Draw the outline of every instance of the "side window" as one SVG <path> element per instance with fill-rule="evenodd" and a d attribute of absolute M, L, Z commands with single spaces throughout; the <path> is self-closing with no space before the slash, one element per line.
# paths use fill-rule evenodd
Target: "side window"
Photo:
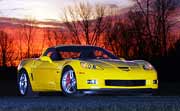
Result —
<path fill-rule="evenodd" d="M 48 52 L 46 56 L 51 57 L 52 53 L 53 52 Z"/>
<path fill-rule="evenodd" d="M 80 54 L 80 52 L 71 52 L 65 51 L 61 51 L 60 54 L 61 55 L 63 59 L 74 58 L 79 58 Z"/>
<path fill-rule="evenodd" d="M 51 51 L 47 53 L 48 58 L 49 57 L 54 61 L 62 60 L 60 53 L 56 51 Z"/>
<path fill-rule="evenodd" d="M 109 56 L 101 51 L 97 50 L 95 50 L 95 53 L 94 53 L 97 59 L 109 59 Z"/>

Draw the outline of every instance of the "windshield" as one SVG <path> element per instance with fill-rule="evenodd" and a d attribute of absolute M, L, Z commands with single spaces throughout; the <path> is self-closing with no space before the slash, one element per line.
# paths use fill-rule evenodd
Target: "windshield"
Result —
<path fill-rule="evenodd" d="M 102 48 L 90 46 L 89 47 L 87 46 L 66 46 L 64 47 L 58 47 L 55 49 L 51 51 L 48 51 L 46 54 L 46 55 L 51 57 L 52 60 L 69 59 L 96 59 L 119 59 L 111 53 L 106 50 Z M 53 57 L 52 55 L 57 55 Z M 54 54 L 55 53 L 57 54 Z"/>

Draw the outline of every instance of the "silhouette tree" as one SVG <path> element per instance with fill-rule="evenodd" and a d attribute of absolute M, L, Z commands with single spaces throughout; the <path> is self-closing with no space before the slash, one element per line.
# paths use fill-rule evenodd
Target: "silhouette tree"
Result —
<path fill-rule="evenodd" d="M 130 30 L 130 32 L 132 37 L 135 41 L 136 45 L 136 47 L 134 51 L 135 54 L 136 52 L 136 57 L 139 58 L 145 58 L 146 52 L 147 42 L 148 38 L 146 34 L 145 33 L 146 29 L 146 25 L 145 20 L 143 17 L 142 13 L 140 12 L 135 12 L 129 11 L 128 14 L 128 22 L 130 25 L 129 24 Z"/>
<path fill-rule="evenodd" d="M 67 35 L 65 34 L 66 32 L 62 30 L 55 29 L 51 29 L 47 28 L 44 30 L 44 35 L 46 39 L 47 37 L 46 41 L 47 39 L 47 43 L 50 47 L 51 46 L 62 44 L 65 44 L 67 41 Z"/>
<path fill-rule="evenodd" d="M 174 17 L 172 17 L 177 6 L 177 0 L 156 0 L 153 5 L 154 12 L 156 17 L 155 16 L 155 21 L 157 21 L 157 34 L 160 38 L 161 36 L 162 44 L 162 48 L 164 55 L 167 55 L 168 48 L 167 46 L 168 36 L 172 27 L 176 24 L 176 21 L 172 18 Z"/>
<path fill-rule="evenodd" d="M 108 20 L 107 22 L 107 26 L 105 30 L 105 38 L 107 42 L 108 43 L 106 43 L 109 48 L 110 46 L 110 50 L 112 50 L 114 54 L 116 54 L 118 56 L 122 57 L 122 56 L 127 58 L 129 57 L 129 53 L 131 46 L 132 40 L 131 36 L 132 38 L 131 31 L 131 26 L 127 23 L 129 22 L 125 21 L 119 17 L 113 16 L 115 17 L 111 16 Z"/>
<path fill-rule="evenodd" d="M 167 51 L 168 47 L 167 46 L 168 36 L 172 27 L 174 26 L 176 22 L 173 21 L 175 21 L 172 16 L 175 14 L 173 13 L 175 10 L 177 0 L 134 0 L 135 2 L 135 7 L 131 10 L 135 13 L 141 13 L 142 17 L 143 20 L 145 21 L 140 24 L 144 24 L 144 30 L 142 34 L 144 36 L 146 36 L 149 42 L 149 44 L 152 44 L 150 48 L 151 50 L 150 49 L 151 54 L 159 52 L 158 53 L 162 55 L 167 55 Z M 137 18 L 133 18 L 131 19 L 135 19 Z M 158 49 L 160 50 L 157 50 Z"/>
<path fill-rule="evenodd" d="M 106 42 L 105 45 L 106 43 L 106 48 L 112 51 L 115 55 L 120 56 L 122 56 L 122 49 L 120 48 L 121 46 L 121 40 L 120 36 L 121 38 L 120 29 L 120 24 L 119 20 L 121 19 L 118 19 L 115 23 L 114 19 L 115 20 L 112 16 L 107 22 L 107 26 L 105 30 L 105 38 Z"/>
<path fill-rule="evenodd" d="M 0 64 L 4 67 L 6 67 L 7 66 L 9 61 L 11 61 L 14 53 L 13 46 L 13 39 L 9 37 L 7 33 L 1 30 L 0 33 L 0 44 L 1 58 L 1 63 L 3 64 Z"/>
<path fill-rule="evenodd" d="M 176 41 L 175 46 L 175 55 L 177 56 L 178 60 L 180 60 L 179 56 L 180 58 L 180 39 Z"/>
<path fill-rule="evenodd" d="M 26 57 L 28 58 L 32 57 L 30 56 L 33 55 L 33 50 L 34 46 L 33 48 L 34 43 L 33 45 L 34 41 L 34 38 L 36 30 L 35 28 L 36 26 L 36 20 L 32 19 L 27 19 L 24 24 L 22 24 L 23 31 L 22 29 L 22 31 L 24 43 L 26 48 L 27 48 L 26 53 Z"/>
<path fill-rule="evenodd" d="M 19 59 L 22 60 L 24 56 L 23 47 L 23 34 L 21 29 L 17 29 L 16 32 L 16 36 L 18 39 L 17 38 L 18 48 L 18 54 L 19 52 L 18 56 L 19 54 Z"/>
<path fill-rule="evenodd" d="M 95 45 L 98 43 L 96 42 L 100 40 L 100 37 L 103 32 L 105 28 L 104 19 L 103 17 L 105 16 L 105 7 L 101 5 L 96 5 L 95 8 L 92 6 L 87 2 L 79 2 L 75 7 L 71 7 L 67 8 L 64 12 L 64 16 L 63 21 L 64 21 L 67 28 L 72 34 L 73 38 L 73 42 L 75 43 L 82 44 L 84 41 L 85 43 L 86 44 L 90 44 Z"/>

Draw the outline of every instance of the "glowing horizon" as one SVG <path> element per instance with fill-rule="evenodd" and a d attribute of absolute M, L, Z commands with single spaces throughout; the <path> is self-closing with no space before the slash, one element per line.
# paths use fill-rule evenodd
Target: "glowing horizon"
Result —
<path fill-rule="evenodd" d="M 19 18 L 22 19 L 33 18 L 39 21 L 44 21 L 53 20 L 60 21 L 60 17 L 63 16 L 63 11 L 67 6 L 71 6 L 74 4 L 84 0 L 46 0 L 46 2 L 43 0 L 1 0 L 0 3 L 1 7 L 0 8 L 1 13 L 0 14 L 1 17 Z M 117 7 L 121 9 L 124 8 L 128 7 L 132 5 L 132 2 L 129 0 L 87 0 L 90 4 L 94 5 L 98 3 L 99 4 L 105 5 L 113 7 Z"/>

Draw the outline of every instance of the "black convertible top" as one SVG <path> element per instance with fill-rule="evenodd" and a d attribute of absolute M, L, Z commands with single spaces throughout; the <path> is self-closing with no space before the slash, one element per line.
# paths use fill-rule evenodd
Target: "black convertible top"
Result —
<path fill-rule="evenodd" d="M 100 49 L 98 50 L 102 49 L 104 49 L 96 46 L 86 45 L 58 45 L 60 46 L 55 46 L 47 48 L 43 55 L 45 55 L 50 51 L 73 51 L 78 52 L 82 50 L 96 49 Z"/>
<path fill-rule="evenodd" d="M 43 55 L 46 56 L 49 52 L 54 51 L 60 52 L 60 51 L 64 52 L 62 51 L 69 52 L 81 52 L 81 55 L 83 55 L 79 58 L 83 58 L 91 51 L 96 50 L 100 50 L 111 56 L 113 58 L 118 58 L 116 57 L 112 54 L 106 50 L 97 46 L 85 45 L 58 45 L 60 46 L 56 46 L 50 47 L 45 51 Z"/>
<path fill-rule="evenodd" d="M 76 52 L 77 51 L 78 52 L 82 50 L 86 50 L 95 49 L 100 49 L 98 50 L 102 49 L 102 50 L 104 49 L 96 46 L 84 45 L 64 45 L 62 46 L 55 46 L 54 48 L 58 51 L 75 51 Z"/>
<path fill-rule="evenodd" d="M 87 48 L 101 48 L 97 46 L 87 45 L 60 45 L 58 46 L 54 46 L 55 49 L 56 47 L 56 49 L 63 48 L 73 48 L 71 49 L 78 48 L 84 48 L 82 49 Z M 52 47 L 52 48 L 53 48 L 53 47 Z"/>

